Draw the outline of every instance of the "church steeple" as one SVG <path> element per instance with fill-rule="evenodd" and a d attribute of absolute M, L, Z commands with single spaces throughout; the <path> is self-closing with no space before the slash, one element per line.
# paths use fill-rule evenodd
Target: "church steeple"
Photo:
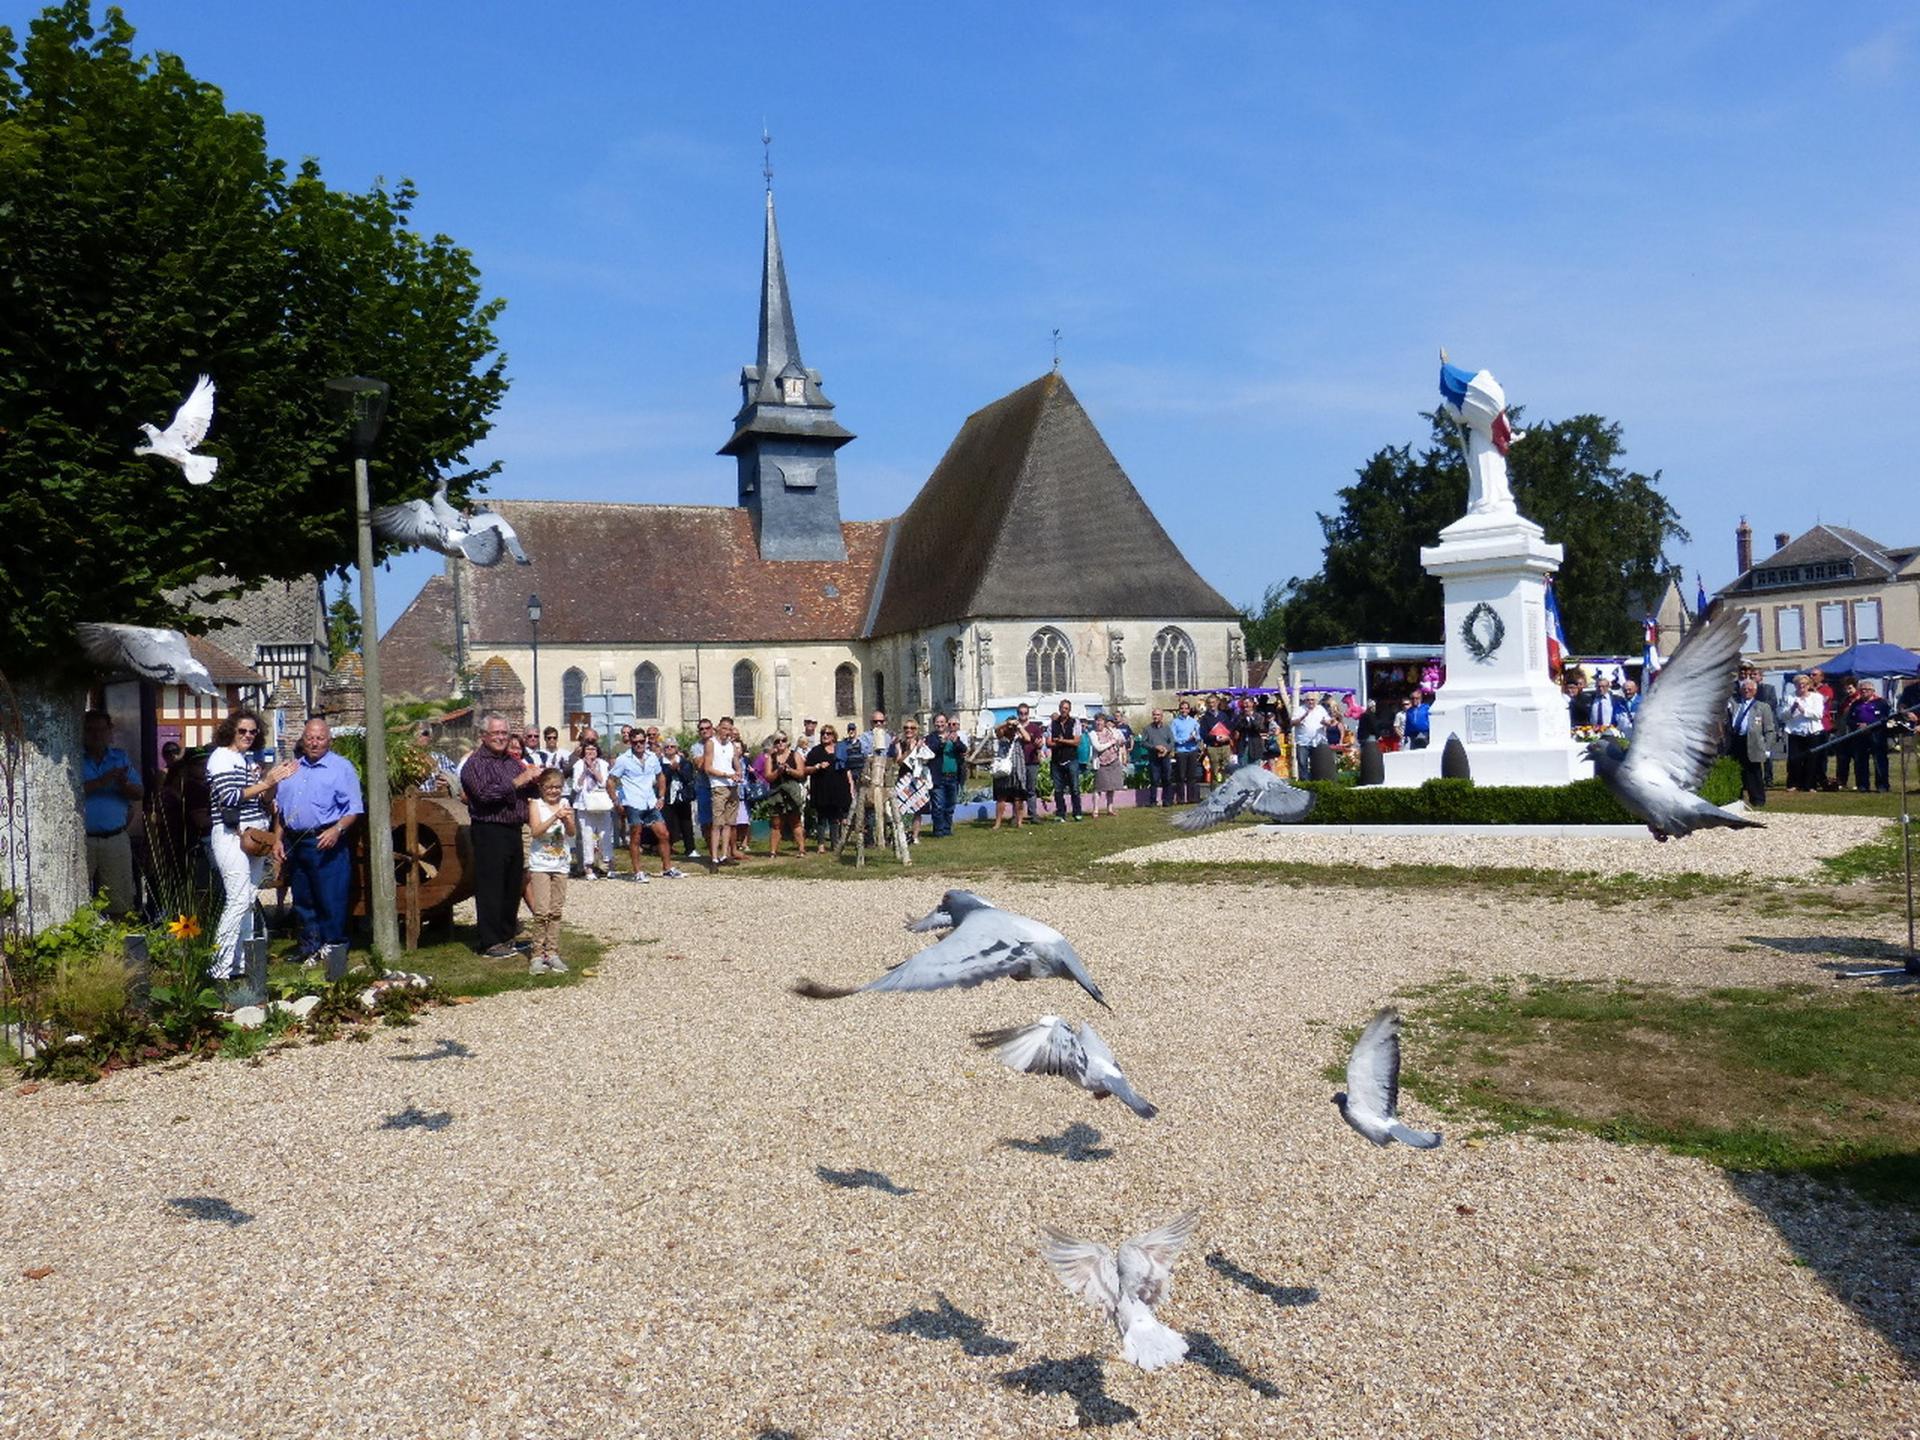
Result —
<path fill-rule="evenodd" d="M 833 418 L 833 405 L 822 392 L 819 373 L 802 365 L 775 215 L 769 167 L 765 207 L 765 227 L 757 363 L 741 370 L 742 405 L 734 420 L 734 433 L 718 453 L 735 457 L 738 464 L 738 503 L 751 512 L 762 559 L 845 559 L 845 550 L 837 499 L 837 470 L 833 452 L 855 437 Z"/>

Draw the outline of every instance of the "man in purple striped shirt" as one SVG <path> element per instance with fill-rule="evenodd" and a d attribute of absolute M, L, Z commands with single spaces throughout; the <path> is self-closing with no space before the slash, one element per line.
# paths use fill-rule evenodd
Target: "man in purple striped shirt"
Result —
<path fill-rule="evenodd" d="M 521 832 L 527 820 L 527 790 L 538 783 L 542 770 L 507 753 L 511 730 L 505 716 L 491 712 L 482 719 L 481 746 L 468 758 L 461 770 L 461 788 L 468 807 L 475 874 L 475 898 L 478 927 L 476 946 L 486 958 L 513 959 L 518 952 L 514 943 L 524 879 Z"/>

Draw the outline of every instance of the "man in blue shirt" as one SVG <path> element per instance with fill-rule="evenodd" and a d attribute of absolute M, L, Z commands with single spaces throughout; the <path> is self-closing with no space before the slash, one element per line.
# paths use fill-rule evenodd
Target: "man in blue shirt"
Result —
<path fill-rule="evenodd" d="M 281 782 L 275 794 L 279 825 L 274 857 L 288 866 L 298 939 L 298 961 L 313 964 L 327 947 L 348 943 L 351 846 L 341 842 L 364 811 L 359 778 L 350 762 L 330 750 L 331 730 L 326 720 L 311 718 L 302 730 L 296 772 Z"/>
<path fill-rule="evenodd" d="M 127 915 L 135 906 L 133 860 L 128 828 L 132 814 L 132 803 L 142 799 L 144 792 L 129 757 L 119 748 L 110 746 L 111 720 L 106 711 L 89 711 L 84 718 L 82 771 L 84 821 L 90 892 L 105 891 L 110 915 Z"/>

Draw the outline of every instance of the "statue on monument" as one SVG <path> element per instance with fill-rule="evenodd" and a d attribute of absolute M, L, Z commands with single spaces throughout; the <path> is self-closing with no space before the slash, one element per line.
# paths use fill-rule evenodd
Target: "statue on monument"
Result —
<path fill-rule="evenodd" d="M 1506 456 L 1511 442 L 1523 438 L 1525 432 L 1514 431 L 1507 419 L 1504 391 L 1488 370 L 1473 372 L 1448 363 L 1443 349 L 1440 375 L 1441 413 L 1453 421 L 1462 437 L 1469 478 L 1468 515 L 1518 516 L 1518 512 L 1509 486 Z"/>

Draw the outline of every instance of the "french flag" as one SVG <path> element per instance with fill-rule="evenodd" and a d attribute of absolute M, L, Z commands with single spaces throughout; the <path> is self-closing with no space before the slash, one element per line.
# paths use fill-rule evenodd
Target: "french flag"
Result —
<path fill-rule="evenodd" d="M 1549 675 L 1558 680 L 1562 672 L 1563 661 L 1568 649 L 1552 577 L 1548 577 L 1545 586 L 1546 647 Z"/>
<path fill-rule="evenodd" d="M 1650 616 L 1644 620 L 1644 645 L 1641 687 L 1644 691 L 1651 683 L 1664 664 L 1658 648 L 1660 628 L 1658 622 Z"/>
<path fill-rule="evenodd" d="M 1506 456 L 1514 435 L 1506 414 L 1504 393 L 1487 371 L 1471 372 L 1443 360 L 1440 377 L 1440 393 L 1457 418 L 1471 409 L 1493 417 L 1489 425 L 1492 442 L 1502 456 Z"/>

